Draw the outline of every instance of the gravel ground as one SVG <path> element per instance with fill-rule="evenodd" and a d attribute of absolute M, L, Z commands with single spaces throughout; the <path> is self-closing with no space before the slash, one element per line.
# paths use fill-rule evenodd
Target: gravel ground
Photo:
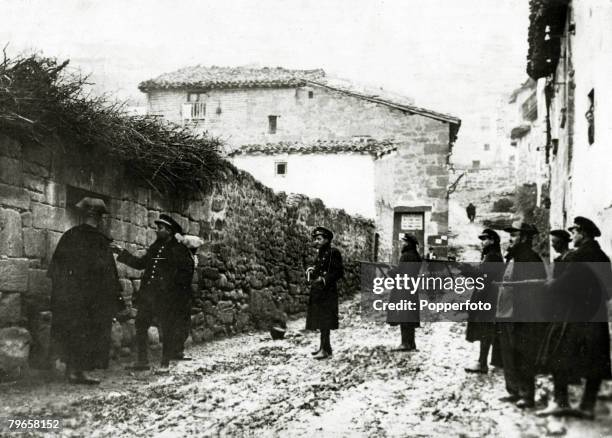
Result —
<path fill-rule="evenodd" d="M 411 437 L 478 437 L 482 436 L 533 437 L 560 435 L 571 437 L 595 437 L 612 436 L 612 420 L 610 416 L 610 387 L 604 386 L 596 421 L 543 419 L 536 418 L 531 411 L 522 411 L 497 399 L 504 395 L 502 370 L 493 370 L 486 376 L 466 374 L 462 367 L 476 356 L 477 346 L 464 342 L 465 325 L 458 323 L 430 323 L 417 332 L 418 352 L 391 352 L 398 340 L 398 329 L 360 320 L 358 303 L 354 301 L 342 305 L 341 329 L 332 333 L 333 359 L 321 362 L 313 360 L 309 354 L 317 342 L 316 334 L 302 331 L 304 319 L 291 322 L 287 339 L 273 342 L 265 333 L 248 334 L 192 347 L 188 352 L 195 360 L 171 366 L 169 375 L 156 372 L 133 373 L 123 370 L 123 364 L 114 364 L 112 369 L 98 373 L 104 382 L 98 387 L 69 386 L 58 378 L 41 375 L 26 381 L 0 386 L 0 417 L 61 416 L 64 420 L 63 436 L 107 437 L 142 436 L 151 437 L 198 436 Z M 550 391 L 550 382 L 543 378 L 538 381 L 539 405 L 543 408 Z"/>

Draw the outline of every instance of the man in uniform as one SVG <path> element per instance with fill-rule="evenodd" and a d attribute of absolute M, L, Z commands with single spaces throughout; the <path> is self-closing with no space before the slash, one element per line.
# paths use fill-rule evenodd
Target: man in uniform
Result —
<path fill-rule="evenodd" d="M 51 336 L 60 347 L 60 359 L 66 363 L 66 376 L 71 383 L 84 384 L 97 384 L 101 382 L 87 376 L 84 371 L 108 367 L 111 338 L 112 319 L 117 313 L 125 308 L 121 294 L 121 290 L 116 267 L 110 245 L 112 241 L 98 229 L 103 215 L 108 213 L 105 203 L 102 199 L 85 197 L 75 206 L 83 212 L 83 223 L 70 229 L 63 234 L 54 253 L 47 272 L 52 281 L 51 309 L 52 317 Z"/>
<path fill-rule="evenodd" d="M 400 324 L 401 343 L 394 351 L 412 351 L 417 350 L 415 338 L 415 329 L 420 327 L 420 315 L 418 306 L 419 300 L 418 290 L 411 294 L 407 294 L 403 291 L 394 289 L 390 291 L 389 298 L 389 303 L 399 303 L 403 299 L 407 299 L 417 305 L 414 310 L 390 311 L 387 312 L 387 323 L 393 326 Z M 419 242 L 416 237 L 407 233 L 401 238 L 405 242 L 402 248 L 398 268 L 391 270 L 387 273 L 387 277 L 393 277 L 398 274 L 404 274 L 410 277 L 415 278 L 419 275 L 422 259 L 418 251 Z"/>
<path fill-rule="evenodd" d="M 155 222 L 157 226 L 157 239 L 142 257 L 135 256 L 126 251 L 116 247 L 119 256 L 117 260 L 135 269 L 144 270 L 140 288 L 134 301 L 138 310 L 135 323 L 138 361 L 132 368 L 136 370 L 149 370 L 147 341 L 148 337 L 147 333 L 155 318 L 160 323 L 163 341 L 161 367 L 167 369 L 170 360 L 177 358 L 181 353 L 181 346 L 184 340 L 182 327 L 184 316 L 185 303 L 191 299 L 191 284 L 194 268 L 194 261 L 189 250 L 175 238 L 175 234 L 184 234 L 178 223 L 168 215 L 162 214 Z"/>
<path fill-rule="evenodd" d="M 307 270 L 311 287 L 306 323 L 306 330 L 320 330 L 320 349 L 312 353 L 315 359 L 319 360 L 329 358 L 332 354 L 330 331 L 338 328 L 338 298 L 337 283 L 344 275 L 342 257 L 339 250 L 330 245 L 334 235 L 329 229 L 319 226 L 314 229 L 312 233 L 313 243 L 318 252 L 315 265 Z"/>
<path fill-rule="evenodd" d="M 535 403 L 535 366 L 537 351 L 542 333 L 542 323 L 528 322 L 532 316 L 530 312 L 534 307 L 534 300 L 542 288 L 547 275 L 542 258 L 532 249 L 533 237 L 539 232 L 532 224 L 520 223 L 504 229 L 510 236 L 509 246 L 506 258 L 506 265 L 503 277 L 503 282 L 498 291 L 497 323 L 506 387 L 509 395 L 503 398 L 504 401 L 516 402 L 517 406 L 521 408 L 533 407 Z M 541 280 L 541 284 L 529 281 L 531 280 Z"/>
<path fill-rule="evenodd" d="M 610 343 L 607 309 L 608 289 L 612 283 L 612 272 L 609 258 L 601 249 L 595 238 L 601 235 L 599 228 L 588 218 L 579 216 L 574 219 L 574 226 L 570 228 L 575 249 L 567 254 L 563 259 L 563 268 L 549 283 L 549 294 L 555 301 L 555 320 L 549 325 L 539 356 L 539 363 L 553 375 L 555 401 L 545 409 L 537 413 L 542 416 L 578 414 L 584 418 L 593 419 L 595 415 L 594 408 L 602 380 L 611 378 Z M 578 411 L 571 410 L 568 398 L 568 383 L 582 378 L 586 380 L 583 396 Z"/>
<path fill-rule="evenodd" d="M 487 227 L 478 237 L 481 242 L 481 263 L 475 275 L 484 278 L 484 288 L 474 290 L 470 299 L 473 302 L 491 303 L 491 310 L 487 311 L 483 310 L 469 311 L 468 316 L 468 322 L 466 334 L 466 339 L 470 342 L 480 341 L 480 352 L 478 362 L 471 366 L 466 367 L 464 371 L 476 373 L 488 373 L 487 363 L 489 352 L 495 341 L 495 318 L 497 299 L 497 285 L 493 284 L 501 279 L 504 267 L 500 244 L 500 237 L 497 232 Z"/>

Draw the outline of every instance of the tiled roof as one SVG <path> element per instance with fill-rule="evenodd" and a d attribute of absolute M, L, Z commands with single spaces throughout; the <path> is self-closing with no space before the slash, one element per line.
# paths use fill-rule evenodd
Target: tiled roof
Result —
<path fill-rule="evenodd" d="M 300 86 L 305 84 L 305 79 L 322 79 L 326 75 L 322 69 L 308 70 L 292 70 L 279 67 L 274 68 L 226 67 L 213 66 L 209 67 L 199 65 L 183 68 L 173 72 L 163 74 L 155 78 L 139 83 L 139 89 L 144 92 L 156 89 L 182 89 L 189 88 L 193 89 L 230 88 L 272 88 Z"/>
<path fill-rule="evenodd" d="M 352 153 L 369 154 L 378 157 L 396 150 L 397 146 L 390 140 L 358 139 L 360 140 L 319 140 L 311 142 L 284 142 L 260 144 L 249 144 L 243 145 L 229 153 L 228 156 L 245 155 L 265 155 L 288 154 L 323 154 Z"/>
<path fill-rule="evenodd" d="M 452 124 L 457 132 L 461 124 L 461 120 L 454 116 L 426 109 L 414 105 L 411 99 L 380 89 L 374 91 L 360 88 L 346 81 L 328 78 L 323 69 L 307 70 L 292 70 L 279 67 L 274 68 L 226 67 L 213 66 L 209 67 L 199 65 L 194 67 L 187 67 L 140 83 L 139 89 L 144 92 L 157 89 L 181 89 L 185 90 L 247 88 L 278 88 L 302 86 L 306 85 L 323 87 L 327 89 L 403 111 L 407 113 L 420 115 Z"/>

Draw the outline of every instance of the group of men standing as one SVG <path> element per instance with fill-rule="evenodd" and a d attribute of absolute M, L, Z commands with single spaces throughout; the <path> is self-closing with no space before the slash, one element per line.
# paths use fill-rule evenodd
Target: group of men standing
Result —
<path fill-rule="evenodd" d="M 109 213 L 103 199 L 85 197 L 76 205 L 82 212 L 83 222 L 63 234 L 54 253 L 47 273 L 52 281 L 51 309 L 53 317 L 51 331 L 52 337 L 58 346 L 60 359 L 66 364 L 66 376 L 71 383 L 84 384 L 96 384 L 100 381 L 87 376 L 86 371 L 108 367 L 111 342 L 112 318 L 128 311 L 122 296 L 122 290 L 113 253 L 118 254 L 117 261 L 139 270 L 144 270 L 139 290 L 133 295 L 133 303 L 137 310 L 135 323 L 138 360 L 131 368 L 135 370 L 149 370 L 148 351 L 148 330 L 155 320 L 161 328 L 163 339 L 161 366 L 167 368 L 171 360 L 184 360 L 183 346 L 189 332 L 192 294 L 191 286 L 195 262 L 192 254 L 199 244 L 197 239 L 187 240 L 186 245 L 176 240 L 184 234 L 180 225 L 170 216 L 163 214 L 155 221 L 157 238 L 143 256 L 136 256 L 118 246 L 100 230 L 102 215 Z"/>
<path fill-rule="evenodd" d="M 532 224 L 520 223 L 503 230 L 510 235 L 506 256 L 502 257 L 499 233 L 487 228 L 479 236 L 482 249 L 479 273 L 487 279 L 484 288 L 475 292 L 471 299 L 493 303 L 491 310 L 470 312 L 466 337 L 469 342 L 480 342 L 479 358 L 475 364 L 466 368 L 468 372 L 487 373 L 489 352 L 493 349 L 492 364 L 503 368 L 508 395 L 502 399 L 522 408 L 535 407 L 535 378 L 538 373 L 552 374 L 554 383 L 554 401 L 536 415 L 579 415 L 584 418 L 594 418 L 594 407 L 602 380 L 611 378 L 610 343 L 607 314 L 608 288 L 612 286 L 612 271 L 609 258 L 601 249 L 596 239 L 602 234 L 592 220 L 577 216 L 569 230 L 555 230 L 551 232 L 552 247 L 559 255 L 554 261 L 552 277 L 548 279 L 544 260 L 533 250 L 533 239 L 539 232 Z M 100 382 L 85 375 L 86 370 L 108 367 L 112 318 L 126 308 L 113 253 L 118 254 L 117 261 L 144 272 L 139 289 L 133 299 L 137 312 L 135 324 L 138 359 L 131 369 L 148 370 L 148 330 L 155 321 L 161 327 L 163 338 L 161 366 L 166 369 L 172 360 L 184 360 L 183 346 L 189 332 L 195 250 L 198 245 L 178 241 L 183 234 L 180 224 L 164 213 L 155 221 L 157 238 L 143 256 L 135 256 L 114 243 L 99 230 L 102 216 L 108 212 L 102 199 L 85 198 L 76 205 L 83 213 L 83 223 L 67 231 L 60 239 L 47 273 L 52 280 L 52 336 L 60 345 L 60 357 L 66 364 L 67 377 L 71 383 L 95 384 Z M 334 233 L 325 227 L 316 227 L 312 233 L 313 245 L 318 251 L 314 266 L 306 270 L 310 289 L 306 328 L 320 331 L 320 347 L 312 353 L 316 360 L 332 357 L 330 331 L 338 328 L 338 296 L 337 283 L 344 275 L 341 252 L 331 245 Z M 388 323 L 401 326 L 400 351 L 416 350 L 415 329 L 420 325 L 417 313 L 407 320 L 388 315 Z M 416 238 L 406 234 L 400 262 L 422 262 Z M 568 396 L 568 385 L 582 378 L 586 380 L 582 400 L 578 409 L 571 409 Z"/>
<path fill-rule="evenodd" d="M 547 278 L 544 262 L 533 249 L 533 238 L 539 231 L 532 225 L 523 223 L 504 229 L 509 235 L 509 245 L 504 263 L 494 263 L 502 261 L 499 235 L 493 229 L 485 229 L 479 237 L 482 243 L 481 271 L 487 273 L 486 287 L 472 298 L 496 304 L 490 312 L 472 312 L 468 318 L 467 341 L 480 341 L 480 353 L 478 363 L 465 369 L 469 372 L 486 373 L 489 349 L 493 345 L 492 365 L 502 366 L 508 395 L 501 399 L 522 408 L 535 407 L 535 379 L 537 374 L 552 374 L 554 385 L 554 401 L 535 413 L 540 416 L 554 415 L 559 416 L 572 415 L 590 419 L 594 418 L 594 408 L 602 380 L 611 378 L 610 341 L 607 314 L 608 289 L 612 284 L 612 272 L 609 258 L 601 249 L 596 239 L 602 233 L 591 220 L 584 217 L 576 217 L 570 231 L 554 230 L 550 233 L 553 248 L 559 255 L 555 258 L 551 278 Z M 568 384 L 578 382 L 582 377 L 586 381 L 579 409 L 572 409 L 568 396 Z M 568 248 L 571 241 L 574 249 Z"/>

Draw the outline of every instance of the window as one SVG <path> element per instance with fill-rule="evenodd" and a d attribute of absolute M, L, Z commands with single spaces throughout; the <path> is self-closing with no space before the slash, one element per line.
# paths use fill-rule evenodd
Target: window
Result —
<path fill-rule="evenodd" d="M 480 167 L 480 161 L 478 160 L 473 160 L 472 163 L 472 168 L 475 169 L 479 169 Z"/>
<path fill-rule="evenodd" d="M 268 130 L 269 134 L 276 134 L 277 130 L 277 122 L 278 116 L 274 115 L 269 115 L 268 118 Z"/>
<path fill-rule="evenodd" d="M 206 102 L 205 104 L 206 94 L 204 93 L 193 93 L 189 92 L 191 93 L 187 93 L 187 103 L 183 104 L 182 111 L 182 115 L 183 119 L 201 120 L 205 119 L 206 111 Z"/>
<path fill-rule="evenodd" d="M 594 108 L 595 98 L 594 89 L 592 89 L 588 95 L 589 103 L 589 107 L 585 115 L 588 125 L 588 140 L 590 146 L 595 142 L 595 106 Z"/>
<path fill-rule="evenodd" d="M 311 99 L 314 97 L 314 92 L 312 91 L 308 91 L 308 98 Z"/>
<path fill-rule="evenodd" d="M 490 151 L 490 144 L 484 144 L 484 151 Z"/>
<path fill-rule="evenodd" d="M 285 162 L 276 162 L 275 165 L 275 175 L 278 176 L 286 176 L 287 172 L 287 163 Z"/>

